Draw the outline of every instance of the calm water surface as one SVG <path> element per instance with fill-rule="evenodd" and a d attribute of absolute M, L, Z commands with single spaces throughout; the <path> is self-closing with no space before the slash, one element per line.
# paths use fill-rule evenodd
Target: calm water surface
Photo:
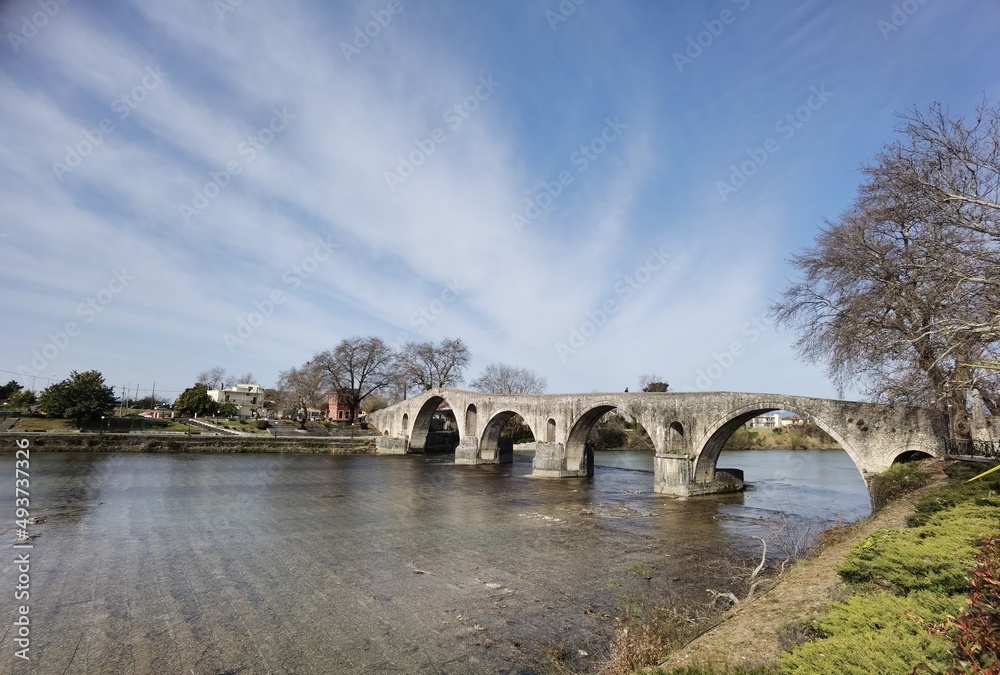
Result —
<path fill-rule="evenodd" d="M 128 455 L 69 453 L 31 454 L 31 510 L 47 522 L 36 526 L 31 557 L 31 662 L 4 666 L 3 672 L 66 673 L 533 673 L 545 664 L 545 651 L 559 644 L 569 653 L 569 667 L 585 671 L 606 645 L 618 602 L 635 591 L 668 603 L 706 603 L 706 588 L 728 590 L 732 584 L 723 563 L 757 552 L 754 535 L 772 538 L 772 550 L 800 548 L 825 527 L 868 515 L 868 498 L 858 471 L 842 451 L 725 453 L 718 465 L 744 469 L 753 489 L 742 495 L 680 500 L 653 494 L 651 453 L 598 453 L 596 475 L 590 479 L 531 480 L 530 456 L 518 455 L 513 466 L 454 466 L 449 456 Z M 14 588 L 17 574 L 9 553 L 0 563 L 4 588 Z M 13 633 L 8 629 L 0 640 L 3 654 L 14 653 Z M 4 491 L 0 507 L 13 514 L 13 496 Z M 4 541 L 14 543 L 12 525 L 0 525 Z M 10 595 L 2 607 L 13 617 Z"/>

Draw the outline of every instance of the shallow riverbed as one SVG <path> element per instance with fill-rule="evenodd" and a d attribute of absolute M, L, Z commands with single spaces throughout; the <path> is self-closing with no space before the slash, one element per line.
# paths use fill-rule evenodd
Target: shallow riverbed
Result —
<path fill-rule="evenodd" d="M 772 538 L 774 550 L 800 548 L 825 527 L 868 515 L 867 495 L 860 475 L 843 451 L 761 451 L 725 454 L 718 464 L 744 469 L 753 489 L 742 495 L 684 500 L 652 494 L 652 454 L 599 453 L 593 479 L 531 480 L 530 456 L 518 455 L 513 466 L 454 466 L 449 456 L 131 455 L 67 453 L 31 454 L 31 512 L 48 520 L 32 528 L 30 615 L 32 662 L 13 664 L 11 672 L 60 673 L 531 673 L 545 663 L 545 652 L 558 644 L 567 651 L 570 666 L 584 671 L 606 645 L 618 602 L 631 591 L 682 604 L 707 602 L 705 588 L 725 589 L 730 580 L 720 562 L 755 553 L 754 535 Z M 17 582 L 12 554 L 0 561 L 3 582 L 11 592 Z M 13 633 L 9 629 L 0 640 L 6 663 L 13 662 Z M 13 523 L 0 527 L 5 543 L 14 543 Z M 15 512 L 12 493 L 0 499 L 5 513 Z"/>

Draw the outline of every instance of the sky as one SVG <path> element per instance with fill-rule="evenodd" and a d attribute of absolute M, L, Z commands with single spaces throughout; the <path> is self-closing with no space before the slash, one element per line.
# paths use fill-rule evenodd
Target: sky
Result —
<path fill-rule="evenodd" d="M 473 352 L 466 384 L 492 361 L 531 368 L 547 379 L 549 393 L 636 390 L 640 374 L 660 374 L 674 390 L 735 391 L 860 398 L 860 389 L 837 392 L 821 364 L 803 363 L 793 350 L 795 332 L 770 325 L 766 310 L 796 274 L 788 259 L 812 244 L 820 227 L 849 206 L 862 179 L 858 168 L 894 139 L 899 113 L 939 102 L 966 116 L 985 98 L 1000 102 L 1000 4 L 984 0 L 844 0 L 839 2 L 519 0 L 499 3 L 404 0 L 266 3 L 261 0 L 22 0 L 0 4 L 0 374 L 37 390 L 76 371 L 99 369 L 111 385 L 173 398 L 213 365 L 272 386 L 281 372 L 353 335 L 377 335 L 393 346 L 459 336 Z"/>

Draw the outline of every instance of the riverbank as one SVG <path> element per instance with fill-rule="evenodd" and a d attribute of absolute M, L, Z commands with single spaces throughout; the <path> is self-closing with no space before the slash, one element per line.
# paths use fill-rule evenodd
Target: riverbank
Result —
<path fill-rule="evenodd" d="M 72 433 L 16 434 L 6 433 L 0 437 L 0 453 L 15 453 L 18 439 L 29 439 L 31 450 L 38 452 L 118 452 L 141 453 L 287 453 L 310 454 L 374 454 L 376 435 L 315 437 L 309 438 L 289 438 L 281 437 L 163 434 L 90 434 Z"/>
<path fill-rule="evenodd" d="M 974 565 L 978 538 L 996 533 L 1000 525 L 1000 506 L 994 484 L 966 487 L 957 476 L 968 477 L 974 469 L 948 471 L 956 477 L 945 476 L 943 461 L 926 465 L 930 483 L 894 501 L 869 518 L 830 532 L 809 558 L 796 564 L 772 586 L 752 601 L 741 603 L 715 626 L 669 656 L 654 672 L 660 674 L 735 672 L 743 673 L 818 672 L 909 672 L 921 662 L 948 663 L 953 646 L 945 636 L 932 637 L 927 628 L 937 622 L 950 626 L 947 616 L 959 614 L 969 589 L 968 576 Z"/>
<path fill-rule="evenodd" d="M 791 427 L 778 429 L 762 428 L 749 429 L 744 427 L 737 430 L 728 440 L 725 447 L 726 450 L 768 450 L 772 449 L 787 450 L 799 450 L 803 449 L 818 450 L 842 450 L 841 446 L 830 436 L 817 427 L 813 426 L 805 427 Z"/>

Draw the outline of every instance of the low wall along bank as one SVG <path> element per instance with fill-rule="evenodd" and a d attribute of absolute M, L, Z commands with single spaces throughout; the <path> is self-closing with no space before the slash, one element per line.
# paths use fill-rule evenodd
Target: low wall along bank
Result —
<path fill-rule="evenodd" d="M 17 449 L 16 440 L 23 438 L 30 438 L 32 450 L 38 452 L 118 452 L 163 453 L 288 453 L 311 454 L 363 454 L 374 453 L 375 436 L 302 438 L 292 438 L 179 435 L 171 437 L 161 436 L 144 436 L 132 434 L 80 434 L 27 433 L 0 435 L 0 452 L 12 453 Z"/>

